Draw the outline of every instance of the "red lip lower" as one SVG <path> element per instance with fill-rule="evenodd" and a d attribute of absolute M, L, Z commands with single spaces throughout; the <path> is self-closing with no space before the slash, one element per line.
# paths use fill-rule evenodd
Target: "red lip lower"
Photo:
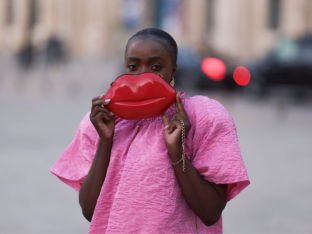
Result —
<path fill-rule="evenodd" d="M 135 107 L 139 105 L 141 106 L 148 105 L 159 102 L 164 101 L 165 98 L 163 97 L 161 98 L 154 98 L 143 100 L 130 101 L 116 102 L 114 103 L 117 105 L 133 106 Z"/>
<path fill-rule="evenodd" d="M 125 119 L 137 119 L 157 117 L 164 113 L 174 102 L 176 97 L 176 91 L 158 75 L 154 73 L 143 73 L 139 75 L 124 75 L 117 78 L 103 98 L 104 99 L 111 99 L 110 104 L 106 107 L 118 116 Z"/>

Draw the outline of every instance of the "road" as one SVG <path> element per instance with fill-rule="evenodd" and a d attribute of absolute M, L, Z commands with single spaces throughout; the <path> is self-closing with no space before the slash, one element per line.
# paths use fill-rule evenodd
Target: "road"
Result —
<path fill-rule="evenodd" d="M 110 82 L 118 73 L 118 65 L 98 61 L 94 63 L 76 63 L 68 66 L 65 70 L 49 72 L 38 69 L 26 72 L 15 71 L 12 64 L 6 65 L 13 67 L 2 70 L 0 81 L 0 153 L 1 157 L 0 172 L 1 193 L 0 210 L 0 233 L 87 233 L 89 224 L 83 217 L 78 202 L 78 193 L 58 180 L 48 171 L 73 138 L 79 123 L 90 107 L 92 97 L 106 92 Z M 199 94 L 208 96 L 221 102 L 228 110 L 235 120 L 242 153 L 251 183 L 249 187 L 227 204 L 223 215 L 224 233 L 312 233 L 312 189 L 310 179 L 312 175 L 311 165 L 312 161 L 312 103 L 310 99 L 300 103 L 280 95 L 272 95 L 262 100 L 252 100 L 239 93 L 230 93 L 205 90 L 186 90 L 189 96 Z"/>

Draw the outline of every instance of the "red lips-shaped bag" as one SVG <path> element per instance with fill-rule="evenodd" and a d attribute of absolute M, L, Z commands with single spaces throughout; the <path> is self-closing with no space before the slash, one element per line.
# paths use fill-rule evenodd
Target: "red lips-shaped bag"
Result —
<path fill-rule="evenodd" d="M 148 72 L 137 75 L 126 74 L 119 77 L 112 83 L 110 88 L 103 98 L 104 99 L 110 99 L 111 101 L 106 107 L 116 115 L 121 118 L 129 120 L 148 118 L 156 117 L 162 114 L 175 102 L 176 96 L 176 91 L 163 79 L 158 74 Z"/>

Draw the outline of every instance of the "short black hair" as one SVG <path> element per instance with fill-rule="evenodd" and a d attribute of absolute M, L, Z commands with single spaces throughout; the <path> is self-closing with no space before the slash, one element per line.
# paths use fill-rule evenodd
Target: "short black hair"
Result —
<path fill-rule="evenodd" d="M 172 37 L 171 35 L 164 31 L 156 28 L 147 28 L 140 31 L 135 34 L 129 39 L 127 43 L 125 53 L 131 43 L 132 42 L 136 40 L 144 40 L 149 39 L 153 40 L 157 42 L 165 48 L 169 53 L 172 58 L 173 66 L 176 64 L 177 60 L 178 49 L 177 45 L 175 41 Z"/>

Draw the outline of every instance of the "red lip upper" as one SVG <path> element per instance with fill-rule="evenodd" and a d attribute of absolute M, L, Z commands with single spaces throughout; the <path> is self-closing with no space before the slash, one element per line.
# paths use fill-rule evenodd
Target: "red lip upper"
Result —
<path fill-rule="evenodd" d="M 165 112 L 175 101 L 176 97 L 176 91 L 157 74 L 148 72 L 137 75 L 130 75 L 128 74 L 118 77 L 104 96 L 103 99 L 111 99 L 110 103 L 106 107 L 119 117 L 130 120 L 135 119 L 150 118 L 159 116 Z"/>

